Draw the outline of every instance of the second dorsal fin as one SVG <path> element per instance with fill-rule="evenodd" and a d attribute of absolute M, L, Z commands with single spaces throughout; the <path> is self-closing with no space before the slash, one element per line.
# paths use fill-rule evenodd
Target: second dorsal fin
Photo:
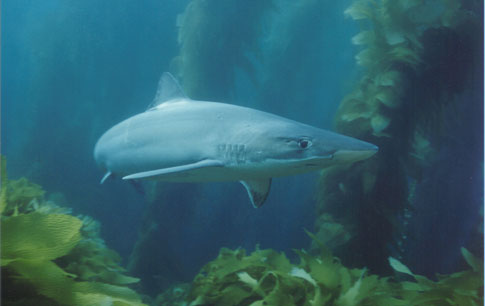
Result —
<path fill-rule="evenodd" d="M 158 83 L 158 86 L 156 94 L 153 100 L 148 107 L 147 110 L 149 110 L 158 106 L 161 104 L 172 101 L 175 101 L 183 99 L 189 99 L 183 91 L 176 79 L 168 72 L 164 72 L 161 77 Z"/>

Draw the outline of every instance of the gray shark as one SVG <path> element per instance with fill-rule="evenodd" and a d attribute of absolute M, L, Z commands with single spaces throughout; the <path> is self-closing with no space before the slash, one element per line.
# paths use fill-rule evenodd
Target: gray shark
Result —
<path fill-rule="evenodd" d="M 341 163 L 349 163 L 365 159 L 373 155 L 378 151 L 378 147 L 369 143 L 304 124 L 269 113 L 245 107 L 222 103 L 190 100 L 170 73 L 164 73 L 159 82 L 157 93 L 150 107 L 144 112 L 129 118 L 116 125 L 103 134 L 95 146 L 94 157 L 97 163 L 108 172 L 101 181 L 102 184 L 110 175 L 120 176 L 125 180 L 151 179 L 172 182 L 240 181 L 246 189 L 254 207 L 260 207 L 266 199 L 270 188 L 272 178 L 310 172 Z"/>

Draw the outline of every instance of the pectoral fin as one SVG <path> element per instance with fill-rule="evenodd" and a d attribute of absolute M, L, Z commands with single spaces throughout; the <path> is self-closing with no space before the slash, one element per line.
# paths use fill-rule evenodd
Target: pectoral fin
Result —
<path fill-rule="evenodd" d="M 269 193 L 270 188 L 271 184 L 271 178 L 266 178 L 268 179 L 252 180 L 240 181 L 247 191 L 251 201 L 252 205 L 256 208 L 261 207 L 264 203 Z"/>
<path fill-rule="evenodd" d="M 144 179 L 155 178 L 157 177 L 171 174 L 187 172 L 192 170 L 209 167 L 221 167 L 225 165 L 217 160 L 203 160 L 195 163 L 178 166 L 153 170 L 131 174 L 124 177 L 123 176 L 123 180 L 138 179 Z"/>

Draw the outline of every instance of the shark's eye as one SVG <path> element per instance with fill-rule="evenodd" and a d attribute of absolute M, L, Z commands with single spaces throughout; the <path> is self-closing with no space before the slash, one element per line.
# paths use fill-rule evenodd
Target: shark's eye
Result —
<path fill-rule="evenodd" d="M 298 142 L 298 146 L 303 149 L 305 149 L 311 146 L 312 144 L 310 140 L 306 139 L 300 139 Z"/>

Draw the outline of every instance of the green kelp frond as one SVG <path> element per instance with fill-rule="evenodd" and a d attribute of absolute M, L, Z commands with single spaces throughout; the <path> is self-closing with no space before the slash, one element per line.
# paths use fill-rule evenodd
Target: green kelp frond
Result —
<path fill-rule="evenodd" d="M 24 262 L 16 262 L 12 264 L 12 268 L 23 278 L 34 286 L 39 293 L 48 297 L 63 305 L 143 305 L 137 293 L 129 288 L 119 286 L 115 286 L 99 282 L 80 282 L 73 280 L 73 276 L 67 273 L 53 262 L 48 261 L 44 262 L 30 261 Z"/>
<path fill-rule="evenodd" d="M 45 192 L 40 185 L 31 182 L 25 178 L 21 178 L 16 180 L 6 180 L 6 182 L 2 183 L 2 194 L 0 211 L 3 216 L 14 216 L 36 212 L 44 214 L 71 214 L 71 209 L 66 207 L 62 207 L 51 201 L 46 201 L 44 198 Z"/>
<path fill-rule="evenodd" d="M 356 62 L 367 69 L 367 73 L 362 79 L 359 87 L 342 101 L 337 117 L 337 123 L 339 130 L 363 136 L 371 134 L 378 137 L 388 137 L 393 135 L 387 131 L 396 115 L 401 116 L 401 113 L 396 114 L 395 110 L 403 104 L 403 94 L 407 88 L 410 75 L 426 66 L 422 58 L 424 47 L 422 42 L 425 31 L 432 28 L 456 27 L 464 22 L 468 13 L 461 9 L 461 2 L 457 0 L 425 1 L 393 0 L 357 0 L 343 13 L 351 18 L 360 22 L 364 27 L 362 31 L 352 38 L 352 43 L 365 47 L 356 56 Z M 369 21 L 363 24 L 362 20 Z"/>
<path fill-rule="evenodd" d="M 89 217 L 85 216 L 82 218 L 84 226 L 80 229 L 83 234 L 83 238 L 70 253 L 63 258 L 61 262 L 65 263 L 65 270 L 70 273 L 77 275 L 77 280 L 90 281 L 95 281 L 117 285 L 124 285 L 137 283 L 140 279 L 124 275 L 127 270 L 120 265 L 121 257 L 113 250 L 106 247 L 104 240 L 100 238 L 99 234 L 100 226 L 98 222 Z"/>
<path fill-rule="evenodd" d="M 411 270 L 395 258 L 390 257 L 389 262 L 392 268 L 397 272 L 409 275 L 416 281 L 414 282 L 404 281 L 400 283 L 399 293 L 406 301 L 410 301 L 408 305 L 458 305 L 462 306 L 473 305 L 483 305 L 483 288 L 484 284 L 483 273 L 483 261 L 473 256 L 467 249 L 461 248 L 462 254 L 472 269 L 455 273 L 448 275 L 438 275 L 438 281 L 432 281 L 423 276 L 417 275 L 411 272 Z"/>
<path fill-rule="evenodd" d="M 120 259 L 116 253 L 105 246 L 104 242 L 99 236 L 99 226 L 94 220 L 85 217 L 83 220 L 63 212 L 71 210 L 58 206 L 52 202 L 44 200 L 44 190 L 39 186 L 24 179 L 9 181 L 2 174 L 2 200 L 5 204 L 1 222 L 1 247 L 2 287 L 3 291 L 2 302 L 19 305 L 111 305 L 143 305 L 140 298 L 136 292 L 122 285 L 134 283 L 139 280 L 122 274 L 125 270 L 119 265 Z"/>
<path fill-rule="evenodd" d="M 45 192 L 40 185 L 34 183 L 23 177 L 15 180 L 10 180 L 7 178 L 6 165 L 6 160 L 2 155 L 2 163 L 0 205 L 0 213 L 2 217 L 16 216 L 35 212 L 43 214 L 62 214 L 67 215 L 71 213 L 71 209 L 66 207 L 62 207 L 58 205 L 53 201 L 45 200 Z"/>
<path fill-rule="evenodd" d="M 300 263 L 296 265 L 291 264 L 284 254 L 269 249 L 265 250 L 256 250 L 248 256 L 243 249 L 232 250 L 222 249 L 217 259 L 207 264 L 194 279 L 193 286 L 188 296 L 189 305 L 317 305 L 407 305 L 393 294 L 392 286 L 386 278 L 380 278 L 374 275 L 366 276 L 366 269 L 349 269 L 345 267 L 327 251 L 323 252 L 320 256 L 312 256 L 304 251 L 294 250 L 300 256 Z"/>
<path fill-rule="evenodd" d="M 81 236 L 79 230 L 82 224 L 82 221 L 72 216 L 56 214 L 46 215 L 38 213 L 31 213 L 9 218 L 2 220 L 1 227 L 2 234 L 1 245 L 1 250 L 2 266 L 15 261 L 35 261 L 39 262 L 52 260 L 67 254 L 80 240 Z"/>
<path fill-rule="evenodd" d="M 5 182 L 6 204 L 2 215 L 8 216 L 18 214 L 27 213 L 35 211 L 38 206 L 38 202 L 42 202 L 45 192 L 38 184 L 33 183 L 29 181 L 25 178 L 21 178 L 16 180 L 8 180 Z"/>
<path fill-rule="evenodd" d="M 162 306 L 168 305 L 173 306 L 187 306 L 186 300 L 188 293 L 190 289 L 190 283 L 185 283 L 181 284 L 177 284 L 172 286 L 160 294 L 158 294 L 153 305 Z"/>
<path fill-rule="evenodd" d="M 481 47 L 472 33 L 479 33 L 481 26 L 478 1 L 465 2 L 457 0 L 353 0 L 351 6 L 343 13 L 348 17 L 354 19 L 362 30 L 350 40 L 360 49 L 356 56 L 356 62 L 360 67 L 361 76 L 353 90 L 344 97 L 339 106 L 335 119 L 337 132 L 370 142 L 379 146 L 379 153 L 365 161 L 351 165 L 346 171 L 324 170 L 319 183 L 317 210 L 318 215 L 328 214 L 340 224 L 345 225 L 353 238 L 340 244 L 328 245 L 345 262 L 350 262 L 384 273 L 390 269 L 385 263 L 390 251 L 389 245 L 394 245 L 398 253 L 406 250 L 407 223 L 398 221 L 410 217 L 413 195 L 412 186 L 419 183 L 427 169 L 435 164 L 437 153 L 447 141 L 450 120 L 444 115 L 453 113 L 452 109 L 459 103 L 470 103 L 458 96 L 465 91 L 474 92 L 476 84 L 472 79 L 480 72 Z M 315 231 L 320 234 L 328 230 L 321 218 L 316 218 Z M 359 255 L 354 252 L 358 249 L 370 250 Z"/>
<path fill-rule="evenodd" d="M 350 269 L 342 265 L 338 259 L 334 257 L 324 248 L 319 256 L 313 256 L 302 250 L 294 250 L 300 258 L 300 264 L 291 264 L 284 254 L 268 249 L 255 251 L 248 256 L 243 249 L 233 250 L 221 249 L 219 256 L 213 261 L 208 263 L 195 278 L 190 291 L 187 296 L 187 301 L 191 306 L 200 305 L 335 305 L 343 306 L 372 305 L 392 306 L 399 305 L 483 305 L 483 299 L 483 279 L 481 262 L 463 248 L 462 254 L 473 269 L 448 275 L 438 275 L 439 279 L 436 283 L 423 276 L 413 274 L 405 265 L 393 258 L 388 259 L 391 266 L 396 272 L 407 274 L 414 278 L 415 282 L 404 281 L 398 282 L 391 278 L 368 274 L 366 269 Z"/>
<path fill-rule="evenodd" d="M 350 230 L 350 226 L 337 222 L 329 213 L 323 213 L 319 215 L 315 221 L 315 227 L 319 231 L 315 234 L 322 243 L 327 246 L 331 249 L 334 249 L 342 245 L 343 245 L 351 239 L 352 235 Z M 315 243 L 313 243 L 312 248 L 316 247 Z"/>
<path fill-rule="evenodd" d="M 190 305 L 203 305 L 207 304 L 222 305 L 247 305 L 265 298 L 274 301 L 279 291 L 287 287 L 284 283 L 284 278 L 291 270 L 291 264 L 285 255 L 271 250 L 256 250 L 248 257 L 243 249 L 231 250 L 223 248 L 216 259 L 204 266 L 199 274 L 195 278 L 193 282 L 193 286 L 188 298 L 191 302 Z M 286 297 L 291 301 L 298 296 Z M 269 305 L 278 305 L 278 303 L 269 303 Z M 281 296 L 286 295 L 281 291 Z"/>
<path fill-rule="evenodd" d="M 6 185 L 7 181 L 6 160 L 5 156 L 1 155 L 0 156 L 0 216 L 1 216 L 6 208 L 7 204 L 7 197 L 6 199 L 7 194 L 7 190 Z"/>

